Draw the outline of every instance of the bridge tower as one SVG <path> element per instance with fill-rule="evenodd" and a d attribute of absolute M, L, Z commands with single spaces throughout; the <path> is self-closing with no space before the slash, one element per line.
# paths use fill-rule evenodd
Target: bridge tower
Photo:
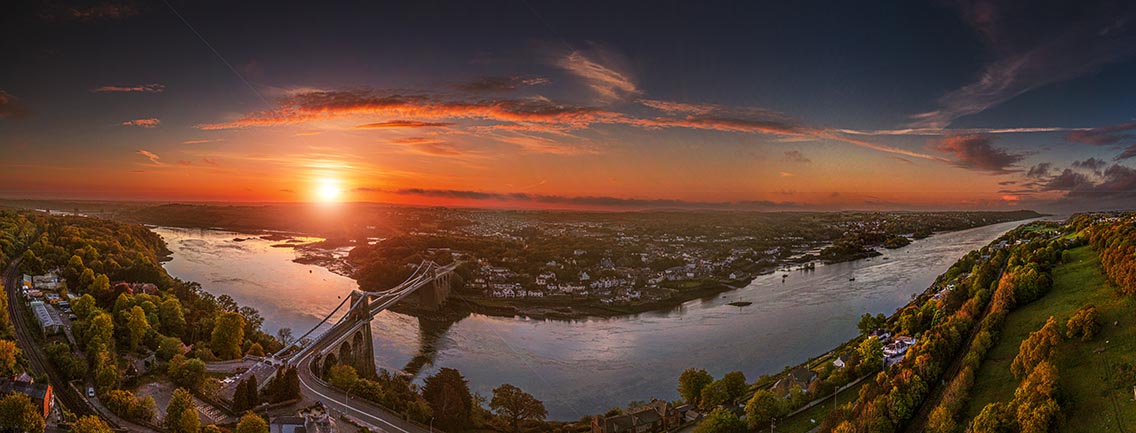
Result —
<path fill-rule="evenodd" d="M 377 377 L 376 367 L 374 357 L 374 351 L 369 302 L 369 296 L 357 290 L 351 293 L 349 301 L 351 305 L 356 306 L 348 313 L 351 319 L 365 323 L 352 336 L 342 343 L 339 352 L 339 363 L 352 366 L 360 377 L 367 378 L 373 378 Z"/>
<path fill-rule="evenodd" d="M 446 300 L 450 294 L 453 271 L 441 272 L 436 269 L 433 271 L 435 274 L 430 286 L 420 288 L 418 291 L 420 308 L 427 310 L 434 311 L 438 309 Z"/>

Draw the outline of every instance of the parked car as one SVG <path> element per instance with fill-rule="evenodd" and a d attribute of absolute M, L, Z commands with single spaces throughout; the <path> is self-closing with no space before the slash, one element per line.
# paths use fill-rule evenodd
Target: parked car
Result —
<path fill-rule="evenodd" d="M 95 396 L 95 389 L 92 387 L 88 387 L 88 389 L 87 393 L 89 398 L 94 398 Z"/>

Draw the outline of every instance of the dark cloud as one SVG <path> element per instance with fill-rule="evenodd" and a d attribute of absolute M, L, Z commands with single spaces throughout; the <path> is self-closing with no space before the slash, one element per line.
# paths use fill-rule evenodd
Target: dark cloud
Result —
<path fill-rule="evenodd" d="M 126 92 L 159 93 L 163 92 L 165 89 L 165 85 L 158 83 L 151 83 L 149 84 L 123 85 L 108 85 L 97 87 L 91 90 L 92 92 L 99 93 Z"/>
<path fill-rule="evenodd" d="M 812 161 L 805 156 L 798 150 L 792 150 L 784 152 L 784 160 L 789 162 L 804 163 L 808 163 Z"/>
<path fill-rule="evenodd" d="M 60 1 L 44 2 L 44 8 L 39 14 L 44 20 L 61 22 L 70 21 L 90 22 L 111 21 L 121 21 L 142 14 L 142 9 L 136 1 L 93 1 L 71 0 L 69 1 Z"/>
<path fill-rule="evenodd" d="M 1072 131 L 1066 134 L 1067 140 L 1075 142 L 1093 145 L 1110 145 L 1119 143 L 1123 140 L 1132 139 L 1135 135 L 1123 133 L 1126 131 L 1136 129 L 1136 122 L 1130 122 L 1121 124 L 1084 130 Z"/>
<path fill-rule="evenodd" d="M 1023 159 L 1022 155 L 1010 153 L 1004 149 L 992 146 L 993 138 L 988 135 L 954 135 L 931 141 L 931 147 L 938 151 L 952 154 L 956 158 L 952 163 L 958 167 L 997 174 L 1002 174 L 1020 171 L 1012 168 Z"/>
<path fill-rule="evenodd" d="M 3 90 L 0 90 L 0 119 L 16 119 L 23 118 L 29 115 L 30 112 L 22 105 L 16 97 Z"/>
<path fill-rule="evenodd" d="M 1134 144 L 1125 149 L 1122 153 L 1117 156 L 1114 160 L 1118 161 L 1128 159 L 1136 156 L 1136 144 Z"/>
<path fill-rule="evenodd" d="M 549 83 L 548 78 L 538 77 L 500 76 L 489 76 L 458 84 L 455 87 L 460 90 L 475 93 L 502 93 L 512 91 L 522 87 L 541 85 Z"/>
<path fill-rule="evenodd" d="M 454 125 L 454 123 L 448 122 L 429 122 L 409 120 L 392 120 L 390 121 L 366 124 L 356 126 L 357 129 L 382 129 L 405 128 L 445 127 Z"/>
<path fill-rule="evenodd" d="M 1094 157 L 1087 158 L 1089 159 L 1075 161 L 1072 163 L 1072 167 L 1077 168 L 1082 168 L 1094 171 L 1099 171 L 1109 164 L 1106 161 L 1098 159 Z"/>
<path fill-rule="evenodd" d="M 1091 188 L 1094 184 L 1086 175 L 1067 168 L 1060 174 L 1053 177 L 1041 185 L 1041 190 L 1046 191 L 1069 191 L 1080 190 L 1086 188 Z"/>
<path fill-rule="evenodd" d="M 1039 178 L 1037 179 L 1048 177 L 1052 168 L 1052 163 L 1048 162 L 1044 162 L 1033 166 L 1029 169 L 1027 173 L 1027 177 L 1034 178 Z"/>

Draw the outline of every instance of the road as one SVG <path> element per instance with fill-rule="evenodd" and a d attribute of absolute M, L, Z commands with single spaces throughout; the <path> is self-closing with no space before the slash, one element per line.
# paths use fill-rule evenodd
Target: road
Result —
<path fill-rule="evenodd" d="M 354 399 L 346 400 L 346 392 L 339 390 L 333 389 L 313 374 L 311 368 L 311 362 L 314 356 L 308 355 L 300 359 L 297 368 L 302 392 L 306 400 L 319 401 L 328 407 L 352 417 L 373 425 L 387 432 L 410 433 L 430 433 L 429 429 L 408 421 L 400 415 L 361 399 Z"/>

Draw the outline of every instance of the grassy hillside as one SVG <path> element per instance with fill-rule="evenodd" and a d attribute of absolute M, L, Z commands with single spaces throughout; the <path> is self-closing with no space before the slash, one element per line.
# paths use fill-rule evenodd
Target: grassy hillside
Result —
<path fill-rule="evenodd" d="M 976 375 L 972 396 L 966 408 L 967 419 L 973 419 L 987 403 L 1011 400 L 1018 383 L 1010 373 L 1010 364 L 1017 354 L 1021 341 L 1044 324 L 1048 317 L 1054 316 L 1062 326 L 1077 309 L 1088 304 L 1096 305 L 1104 326 L 1100 335 L 1088 342 L 1069 338 L 1060 345 L 1055 360 L 1060 376 L 1060 383 L 1066 397 L 1062 404 L 1066 421 L 1061 431 L 1076 432 L 1121 432 L 1134 430 L 1130 426 L 1136 425 L 1136 406 L 1133 402 L 1132 377 L 1122 378 L 1122 365 L 1136 365 L 1136 315 L 1136 301 L 1131 297 L 1121 297 L 1103 275 L 1096 252 L 1087 246 L 1070 250 L 1071 261 L 1054 269 L 1054 286 L 1049 294 L 1012 312 L 1006 320 L 1001 337 Z"/>

